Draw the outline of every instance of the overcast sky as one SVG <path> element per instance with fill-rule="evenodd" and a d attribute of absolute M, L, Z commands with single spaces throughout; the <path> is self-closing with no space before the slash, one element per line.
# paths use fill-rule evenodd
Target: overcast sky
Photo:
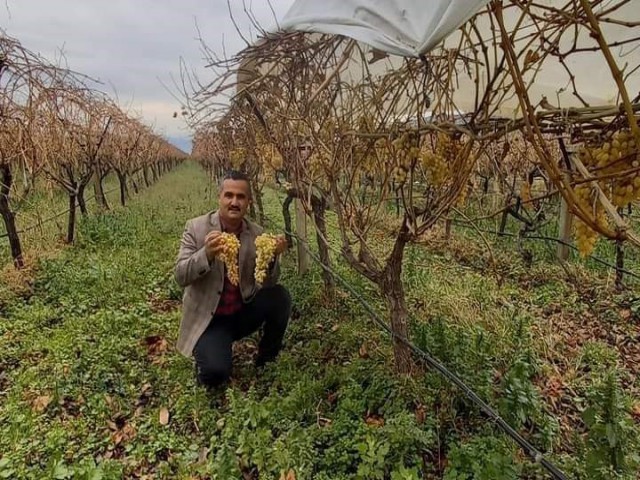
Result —
<path fill-rule="evenodd" d="M 211 78 L 212 73 L 205 70 L 196 24 L 208 47 L 222 53 L 223 40 L 226 52 L 236 52 L 245 46 L 231 23 L 227 0 L 5 0 L 0 3 L 0 26 L 7 34 L 20 40 L 25 47 L 53 61 L 63 52 L 70 68 L 104 82 L 100 89 L 112 95 L 117 94 L 120 104 L 125 108 L 132 107 L 141 113 L 145 122 L 185 150 L 190 151 L 190 134 L 179 116 L 174 119 L 173 112 L 180 110 L 180 104 L 163 85 L 173 89 L 172 77 L 179 79 L 180 57 L 203 78 Z M 246 0 L 254 15 L 265 28 L 272 29 L 276 24 L 267 0 Z M 234 16 L 241 24 L 246 36 L 251 36 L 251 27 L 243 11 L 241 0 L 230 0 Z M 294 0 L 270 0 L 278 21 L 283 17 Z"/>

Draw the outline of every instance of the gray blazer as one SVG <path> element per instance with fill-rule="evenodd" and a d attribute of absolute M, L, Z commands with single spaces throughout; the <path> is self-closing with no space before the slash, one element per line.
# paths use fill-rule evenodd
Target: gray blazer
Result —
<path fill-rule="evenodd" d="M 176 349 L 186 357 L 191 357 L 196 343 L 209 324 L 217 308 L 224 283 L 224 264 L 218 257 L 210 264 L 207 259 L 204 247 L 204 240 L 208 233 L 215 230 L 222 231 L 218 212 L 214 211 L 195 218 L 186 222 L 175 266 L 175 279 L 180 286 L 185 287 L 182 302 L 182 317 Z M 256 255 L 255 238 L 263 232 L 263 228 L 245 218 L 240 236 L 241 246 L 239 252 L 239 283 L 243 302 L 248 303 L 258 290 L 254 277 Z M 280 261 L 277 257 L 262 287 L 274 286 L 278 280 L 280 269 Z"/>

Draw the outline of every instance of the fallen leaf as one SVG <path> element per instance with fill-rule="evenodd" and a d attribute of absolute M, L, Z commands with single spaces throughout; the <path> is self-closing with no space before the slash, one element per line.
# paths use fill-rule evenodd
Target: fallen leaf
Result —
<path fill-rule="evenodd" d="M 199 451 L 198 458 L 198 463 L 201 464 L 205 463 L 209 452 L 209 449 L 206 447 L 201 447 Z"/>
<path fill-rule="evenodd" d="M 327 418 L 322 417 L 318 417 L 317 422 L 318 426 L 323 427 L 327 426 L 332 424 L 332 420 Z"/>
<path fill-rule="evenodd" d="M 141 407 L 148 404 L 153 393 L 152 387 L 150 383 L 145 383 L 142 387 L 136 403 L 136 407 Z"/>
<path fill-rule="evenodd" d="M 40 413 L 44 411 L 48 406 L 51 402 L 52 398 L 48 395 L 41 395 L 43 396 L 39 396 L 32 402 L 32 406 L 36 412 Z"/>
<path fill-rule="evenodd" d="M 364 343 L 360 346 L 359 351 L 359 357 L 365 359 L 369 357 L 368 351 L 367 347 L 365 343 Z"/>
<path fill-rule="evenodd" d="M 366 417 L 365 422 L 369 425 L 377 427 L 383 427 L 385 422 L 383 418 L 376 415 L 371 415 Z"/>
<path fill-rule="evenodd" d="M 58 403 L 62 408 L 66 414 L 75 417 L 79 416 L 80 410 L 80 405 L 84 403 L 84 399 L 81 397 L 76 401 L 71 397 L 66 395 L 60 399 L 59 399 Z"/>
<path fill-rule="evenodd" d="M 339 325 L 337 324 L 336 324 L 332 326 L 331 331 L 331 332 L 335 332 L 339 329 Z"/>
<path fill-rule="evenodd" d="M 123 429 L 123 438 L 126 440 L 132 439 L 136 435 L 136 431 L 134 427 L 129 424 L 127 424 Z"/>
<path fill-rule="evenodd" d="M 105 401 L 106 403 L 109 408 L 113 408 L 115 405 L 115 403 L 114 398 L 106 394 L 104 395 Z"/>
<path fill-rule="evenodd" d="M 425 420 L 426 416 L 426 409 L 424 405 L 419 405 L 416 409 L 415 411 L 416 421 L 418 424 L 423 424 Z"/>
<path fill-rule="evenodd" d="M 159 414 L 159 420 L 161 425 L 167 425 L 169 422 L 169 412 L 167 408 L 166 407 L 162 407 Z"/>
<path fill-rule="evenodd" d="M 116 445 L 125 442 L 134 438 L 136 434 L 136 431 L 134 427 L 127 423 L 120 429 L 112 432 L 111 437 L 112 442 Z"/>
<path fill-rule="evenodd" d="M 548 379 L 546 386 L 546 393 L 551 396 L 556 397 L 560 396 L 564 387 L 564 383 L 561 377 L 557 375 L 553 375 Z"/>
<path fill-rule="evenodd" d="M 167 351 L 168 347 L 168 343 L 164 337 L 157 335 L 145 337 L 144 342 L 147 347 L 147 352 L 149 356 L 154 357 L 158 356 L 162 354 Z"/>
<path fill-rule="evenodd" d="M 291 469 L 289 471 L 285 473 L 285 472 L 282 473 L 279 480 L 296 480 L 295 470 Z"/>

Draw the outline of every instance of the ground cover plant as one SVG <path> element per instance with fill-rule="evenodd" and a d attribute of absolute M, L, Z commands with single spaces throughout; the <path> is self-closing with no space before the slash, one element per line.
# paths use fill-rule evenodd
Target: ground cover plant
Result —
<path fill-rule="evenodd" d="M 305 282 L 298 281 L 292 256 L 286 258 L 283 279 L 295 298 L 295 310 L 284 351 L 278 362 L 259 374 L 250 363 L 256 347 L 252 338 L 236 345 L 233 381 L 228 390 L 212 396 L 196 385 L 192 365 L 173 350 L 178 328 L 181 293 L 172 279 L 172 265 L 184 219 L 212 208 L 211 184 L 197 165 L 185 164 L 133 199 L 127 207 L 80 220 L 77 243 L 38 263 L 31 288 L 4 303 L 2 316 L 0 474 L 7 478 L 415 478 L 545 478 L 539 466 L 533 465 L 454 388 L 426 367 L 405 378 L 396 376 L 389 366 L 393 357 L 390 341 L 371 323 L 359 302 L 338 286 L 335 299 L 324 296 L 320 268 L 314 265 Z M 635 445 L 638 431 L 637 352 L 631 340 L 637 337 L 638 311 L 625 293 L 611 295 L 602 271 L 582 271 L 580 288 L 565 280 L 560 267 L 540 260 L 530 269 L 507 251 L 498 256 L 500 276 L 491 273 L 481 239 L 461 236 L 460 241 L 410 247 L 405 271 L 413 340 L 445 363 L 536 445 L 575 478 L 632 478 L 637 468 Z M 269 190 L 264 201 L 268 230 L 281 228 L 280 212 L 285 193 Z M 338 263 L 336 270 L 378 309 L 385 304 L 367 283 Z"/>

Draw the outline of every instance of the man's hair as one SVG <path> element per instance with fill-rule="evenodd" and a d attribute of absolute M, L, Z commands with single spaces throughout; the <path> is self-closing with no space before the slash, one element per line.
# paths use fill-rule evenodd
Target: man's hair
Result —
<path fill-rule="evenodd" d="M 225 172 L 219 183 L 219 190 L 222 191 L 224 182 L 225 180 L 246 181 L 249 188 L 249 194 L 251 197 L 251 185 L 250 180 L 246 173 L 242 172 L 242 171 L 230 169 Z"/>

